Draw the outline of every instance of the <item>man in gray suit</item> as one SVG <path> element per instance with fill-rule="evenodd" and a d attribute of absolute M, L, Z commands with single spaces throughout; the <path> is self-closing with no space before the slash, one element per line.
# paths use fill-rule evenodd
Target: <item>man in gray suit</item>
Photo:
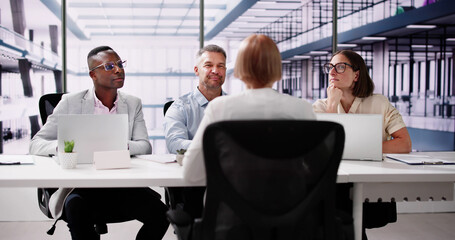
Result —
<path fill-rule="evenodd" d="M 152 150 L 143 116 L 141 99 L 118 91 L 124 84 L 125 74 L 124 69 L 126 61 L 123 61 L 113 49 L 107 46 L 100 46 L 90 51 L 87 58 L 90 76 L 95 88 L 76 93 L 65 94 L 54 110 L 53 114 L 49 116 L 47 122 L 31 141 L 29 150 L 30 154 L 41 155 L 57 154 L 57 115 L 62 114 L 128 114 L 129 130 L 128 147 L 131 155 L 142 154 L 150 154 Z M 51 197 L 49 205 L 51 213 L 55 219 L 62 219 L 67 222 L 73 240 L 85 239 L 83 240 L 100 239 L 93 226 L 97 223 L 110 223 L 134 220 L 142 221 L 143 225 L 137 235 L 136 239 L 162 239 L 167 229 L 169 224 L 165 217 L 166 207 L 160 200 L 160 195 L 149 188 L 111 188 L 107 189 L 79 188 L 72 189 L 64 188 L 59 188 Z"/>

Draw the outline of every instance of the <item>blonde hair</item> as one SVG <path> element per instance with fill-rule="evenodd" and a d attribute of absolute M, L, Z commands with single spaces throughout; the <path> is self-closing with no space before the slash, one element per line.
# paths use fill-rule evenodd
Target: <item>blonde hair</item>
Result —
<path fill-rule="evenodd" d="M 272 39 L 264 35 L 253 34 L 242 41 L 237 56 L 234 71 L 234 76 L 247 83 L 250 83 L 259 86 L 264 86 L 270 83 L 280 80 L 282 75 L 282 67 L 281 56 L 277 46 Z"/>

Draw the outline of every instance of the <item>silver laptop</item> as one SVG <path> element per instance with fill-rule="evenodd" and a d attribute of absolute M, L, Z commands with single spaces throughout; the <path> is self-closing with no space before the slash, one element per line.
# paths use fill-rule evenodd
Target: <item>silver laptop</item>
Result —
<path fill-rule="evenodd" d="M 346 114 L 324 113 L 318 113 L 316 116 L 317 120 L 331 121 L 339 123 L 344 126 L 345 134 L 345 145 L 342 159 L 351 160 L 363 160 L 382 161 L 382 124 L 383 119 L 381 114 Z"/>
<path fill-rule="evenodd" d="M 93 153 L 96 151 L 128 150 L 128 114 L 105 114 L 101 115 L 87 114 L 69 114 L 67 115 L 58 115 L 58 148 L 60 152 L 64 147 L 64 141 L 74 140 L 75 143 L 73 151 L 78 153 L 78 163 L 93 163 Z"/>

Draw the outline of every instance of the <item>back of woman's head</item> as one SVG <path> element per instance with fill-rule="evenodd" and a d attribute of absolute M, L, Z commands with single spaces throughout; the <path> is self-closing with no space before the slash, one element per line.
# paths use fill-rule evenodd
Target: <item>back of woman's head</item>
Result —
<path fill-rule="evenodd" d="M 281 56 L 277 46 L 272 39 L 264 35 L 253 34 L 242 41 L 238 53 L 235 65 L 234 76 L 249 84 L 256 86 L 264 86 L 270 83 L 272 83 L 281 79 L 281 73 L 282 69 Z"/>
<path fill-rule="evenodd" d="M 349 61 L 352 66 L 354 71 L 359 71 L 358 81 L 355 83 L 352 94 L 357 97 L 364 98 L 372 95 L 374 90 L 374 83 L 368 73 L 368 70 L 364 60 L 360 55 L 355 52 L 351 50 L 341 50 L 333 54 L 332 58 L 337 55 L 340 54 L 346 57 Z"/>

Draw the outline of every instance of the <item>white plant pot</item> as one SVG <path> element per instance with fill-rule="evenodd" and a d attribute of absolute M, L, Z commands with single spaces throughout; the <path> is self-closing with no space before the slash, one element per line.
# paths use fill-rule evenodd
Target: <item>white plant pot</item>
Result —
<path fill-rule="evenodd" d="M 176 156 L 176 160 L 179 165 L 182 166 L 182 162 L 184 157 L 184 154 L 177 154 Z"/>
<path fill-rule="evenodd" d="M 64 169 L 71 169 L 76 167 L 77 163 L 77 153 L 73 152 L 69 153 L 61 152 L 58 155 L 60 166 Z"/>

